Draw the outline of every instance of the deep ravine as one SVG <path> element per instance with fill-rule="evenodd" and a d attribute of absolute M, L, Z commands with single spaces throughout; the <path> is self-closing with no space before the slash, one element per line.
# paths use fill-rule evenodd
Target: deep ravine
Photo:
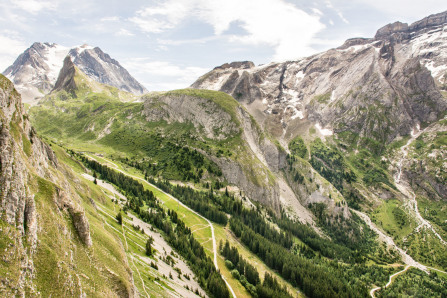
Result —
<path fill-rule="evenodd" d="M 402 177 L 403 164 L 408 155 L 408 148 L 414 140 L 415 140 L 427 129 L 420 130 L 419 125 L 418 125 L 415 130 L 411 133 L 411 137 L 405 145 L 401 147 L 400 151 L 401 155 L 400 159 L 398 163 L 398 170 L 394 176 L 394 180 L 395 184 L 399 191 L 403 194 L 406 199 L 404 206 L 408 209 L 410 214 L 411 214 L 418 224 L 415 230 L 417 233 L 421 228 L 425 228 L 432 231 L 434 235 L 438 238 L 443 245 L 447 245 L 447 242 L 439 234 L 434 228 L 431 223 L 422 217 L 418 209 L 418 204 L 416 199 L 416 195 L 406 181 Z"/>

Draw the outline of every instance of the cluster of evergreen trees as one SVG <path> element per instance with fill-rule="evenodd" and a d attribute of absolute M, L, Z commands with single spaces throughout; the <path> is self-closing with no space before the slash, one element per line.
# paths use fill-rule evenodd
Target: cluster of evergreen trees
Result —
<path fill-rule="evenodd" d="M 243 285 L 254 297 L 263 298 L 268 298 L 291 297 L 286 288 L 280 286 L 279 282 L 272 276 L 269 273 L 265 273 L 264 281 L 262 284 L 260 279 L 259 274 L 256 268 L 244 260 L 238 251 L 236 247 L 231 247 L 227 239 L 224 246 L 220 243 L 221 248 L 220 250 L 226 261 L 226 265 L 231 270 L 233 275 L 237 276 Z"/>
<path fill-rule="evenodd" d="M 215 194 L 212 189 L 208 191 L 197 191 L 189 187 L 171 184 L 166 180 L 157 181 L 147 176 L 148 181 L 174 196 L 209 219 L 223 224 L 227 223 L 227 213 L 232 215 L 230 222 L 230 228 L 252 252 L 259 256 L 269 267 L 275 270 L 293 285 L 298 287 L 309 297 L 355 297 L 368 295 L 368 285 L 382 281 L 386 283 L 388 270 L 377 266 L 355 265 L 340 265 L 335 259 L 342 260 L 347 263 L 352 263 L 369 251 L 356 248 L 368 246 L 366 242 L 358 241 L 354 233 L 352 239 L 342 231 L 328 230 L 329 235 L 334 238 L 334 242 L 322 238 L 309 227 L 293 221 L 284 216 L 279 218 L 272 212 L 268 212 L 270 219 L 283 230 L 279 231 L 266 221 L 257 208 L 251 209 L 244 208 L 241 201 L 236 199 L 227 192 L 223 194 Z M 140 210 L 140 202 L 150 201 L 150 199 L 136 197 L 129 206 L 145 220 L 163 231 L 167 236 L 168 241 L 188 262 L 197 275 L 202 286 L 215 296 L 222 291 L 228 293 L 220 274 L 216 272 L 210 259 L 206 258 L 202 247 L 193 237 L 190 231 L 178 217 L 174 211 L 168 211 L 167 215 L 162 208 L 150 208 L 146 211 Z M 235 261 L 236 252 L 230 249 L 230 253 L 226 250 L 226 256 L 244 279 L 248 288 L 259 297 L 273 297 L 268 294 L 277 292 L 269 290 L 275 287 L 275 281 L 266 276 L 268 286 L 256 284 L 253 270 L 242 261 Z M 142 193 L 137 185 L 129 182 L 127 186 L 116 184 L 129 193 Z M 293 236 L 301 240 L 306 244 L 295 244 Z M 103 175 L 101 168 L 96 164 L 94 170 Z M 117 183 L 123 183 L 124 178 L 119 176 Z M 321 255 L 328 257 L 328 259 L 321 258 Z M 86 163 L 96 163 L 91 160 Z"/>
<path fill-rule="evenodd" d="M 287 249 L 291 248 L 293 244 L 293 239 L 291 233 L 280 232 L 267 223 L 257 210 L 253 209 L 243 209 L 241 213 L 234 217 L 235 218 L 251 229 L 256 233 L 278 244 Z"/>
<path fill-rule="evenodd" d="M 310 227 L 306 225 L 293 220 L 282 214 L 281 218 L 274 218 L 275 223 L 283 230 L 288 231 L 292 234 L 298 238 L 314 251 L 319 253 L 323 256 L 333 259 L 337 259 L 342 260 L 346 262 L 350 262 L 354 259 L 352 251 L 347 247 L 343 245 L 324 239 L 319 235 Z"/>
<path fill-rule="evenodd" d="M 167 242 L 181 255 L 182 255 L 198 278 L 200 285 L 206 289 L 215 297 L 221 298 L 230 296 L 229 292 L 220 274 L 215 267 L 211 259 L 207 256 L 203 247 L 194 237 L 190 230 L 178 216 L 176 212 L 172 210 L 168 210 L 167 214 L 164 212 L 156 212 L 151 210 L 147 211 L 140 211 L 140 218 L 146 222 L 151 224 L 165 233 Z"/>
<path fill-rule="evenodd" d="M 211 176 L 218 177 L 222 175 L 220 168 L 213 162 L 196 150 L 185 146 L 181 146 L 170 141 L 167 141 L 163 138 L 158 137 L 159 146 L 152 148 L 153 144 L 148 147 L 147 143 L 141 146 L 146 149 L 153 148 L 147 152 L 151 159 L 134 160 L 130 160 L 127 158 L 121 159 L 121 161 L 140 170 L 148 175 L 155 176 L 161 176 L 167 179 L 178 179 L 184 181 L 193 181 L 198 184 L 206 170 Z"/>
<path fill-rule="evenodd" d="M 213 261 L 207 256 L 203 247 L 192 235 L 191 231 L 179 217 L 175 211 L 168 209 L 167 214 L 164 209 L 158 202 L 152 192 L 144 189 L 143 185 L 136 180 L 123 174 L 109 168 L 93 160 L 87 158 L 81 154 L 80 158 L 86 166 L 98 173 L 100 178 L 114 184 L 126 193 L 128 200 L 127 207 L 139 215 L 142 220 L 153 225 L 165 233 L 167 242 L 181 255 L 184 257 L 188 264 L 196 275 L 201 286 L 209 292 L 213 297 L 224 298 L 231 296 L 220 274 L 214 266 Z M 150 208 L 146 211 L 142 209 L 143 202 L 147 204 Z"/>
<path fill-rule="evenodd" d="M 157 181 L 150 177 L 146 177 L 147 181 L 173 196 L 205 217 L 219 224 L 226 225 L 228 221 L 227 213 L 231 214 L 241 212 L 242 208 L 242 202 L 234 199 L 234 197 L 230 196 L 227 191 L 226 195 L 215 195 L 212 188 L 207 192 L 195 190 L 188 186 L 173 185 L 167 180 L 161 180 Z"/>
<path fill-rule="evenodd" d="M 89 159 L 83 155 L 78 156 L 82 162 L 88 167 L 94 171 L 94 176 L 98 176 L 96 175 L 99 174 L 99 178 L 107 181 L 117 186 L 126 196 L 129 200 L 128 202 L 129 208 L 133 210 L 137 210 L 145 204 L 151 208 L 161 208 L 152 192 L 146 189 L 144 189 L 143 185 L 136 180 L 129 177 L 121 173 L 111 169 L 93 160 Z"/>
<path fill-rule="evenodd" d="M 264 261 L 266 265 L 275 270 L 280 274 L 294 286 L 298 286 L 307 295 L 311 297 L 355 297 L 366 296 L 367 292 L 352 289 L 348 282 L 340 278 L 340 276 L 334 276 L 326 267 L 316 264 L 312 261 L 297 255 L 280 245 L 260 235 L 241 222 L 241 220 L 233 217 L 230 221 L 230 227 L 237 237 L 240 237 L 241 241 L 254 253 Z"/>

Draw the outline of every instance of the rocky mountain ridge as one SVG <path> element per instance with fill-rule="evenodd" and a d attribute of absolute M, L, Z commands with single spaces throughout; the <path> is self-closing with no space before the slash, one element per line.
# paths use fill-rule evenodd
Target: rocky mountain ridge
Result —
<path fill-rule="evenodd" d="M 424 33 L 430 31 L 434 27 L 443 26 L 447 21 L 447 12 L 441 12 L 443 13 L 434 14 L 424 18 L 409 25 L 398 21 L 394 23 L 386 25 L 378 30 L 375 35 L 374 39 L 379 40 L 379 39 L 390 38 L 397 33 L 403 33 L 401 39 L 410 39 L 412 35 Z M 400 38 L 394 38 L 397 40 Z"/>
<path fill-rule="evenodd" d="M 409 206 L 414 203 L 416 195 L 428 201 L 445 200 L 446 171 L 442 158 L 445 154 L 445 116 L 447 108 L 446 88 L 447 68 L 446 52 L 447 42 L 447 11 L 408 25 L 397 22 L 381 28 L 374 38 L 355 38 L 347 40 L 342 46 L 298 60 L 256 66 L 250 61 L 227 63 L 215 68 L 198 79 L 191 88 L 217 90 L 230 94 L 243 105 L 262 127 L 292 153 L 291 141 L 300 139 L 305 152 L 300 158 L 294 157 L 288 160 L 287 180 L 302 204 L 308 207 L 312 204 L 323 202 L 330 211 L 344 206 L 345 199 L 351 208 L 377 213 L 386 208 L 389 200 L 397 200 L 409 214 L 408 219 L 413 221 Z M 410 140 L 416 149 L 403 157 L 401 148 Z M 342 194 L 331 191 L 328 182 Z M 401 172 L 402 179 L 394 179 Z M 444 224 L 437 218 L 440 228 Z M 317 172 L 325 178 L 318 179 Z M 401 185 L 405 185 L 405 191 L 400 190 Z M 415 242 L 404 245 L 414 246 Z M 412 138 L 421 134 L 417 140 Z M 338 194 L 342 201 L 336 200 Z"/>
<path fill-rule="evenodd" d="M 93 48 L 87 45 L 71 48 L 64 47 L 57 44 L 43 43 L 36 42 L 16 59 L 17 60 L 2 73 L 11 80 L 21 94 L 23 102 L 33 104 L 53 89 L 64 61 L 65 57 L 69 56 L 75 65 L 90 78 L 100 83 L 104 83 L 115 87 L 121 90 L 139 95 L 148 91 L 139 83 L 115 60 L 105 53 L 98 47 Z"/>
<path fill-rule="evenodd" d="M 231 156 L 220 157 L 204 150 L 199 150 L 221 168 L 223 175 L 228 182 L 239 187 L 248 197 L 269 207 L 278 212 L 283 209 L 287 209 L 291 211 L 290 215 L 305 223 L 314 224 L 311 213 L 306 209 L 287 183 L 281 172 L 286 166 L 286 152 L 265 135 L 250 114 L 242 106 L 237 106 L 231 111 L 222 111 L 222 107 L 205 97 L 201 98 L 192 92 L 189 96 L 185 89 L 185 95 L 178 91 L 169 92 L 164 95 L 155 97 L 149 97 L 145 100 L 143 113 L 148 121 L 158 121 L 162 120 L 174 123 L 185 123 L 192 122 L 201 136 L 217 141 L 227 141 L 232 138 L 241 138 L 240 142 L 235 143 Z"/>
<path fill-rule="evenodd" d="M 369 270 L 387 263 L 391 273 L 400 261 L 428 272 L 430 266 L 446 270 L 447 258 L 444 248 L 447 230 L 445 213 L 446 173 L 445 153 L 447 147 L 445 114 L 447 104 L 441 78 L 435 73 L 443 67 L 442 56 L 436 51 L 445 45 L 446 27 L 441 18 L 435 17 L 414 27 L 398 23 L 379 29 L 378 38 L 348 40 L 343 46 L 301 60 L 257 66 L 249 61 L 226 63 L 201 77 L 191 88 L 143 95 L 137 101 L 125 102 L 109 87 L 95 82 L 76 66 L 71 55 L 66 58 L 54 89 L 39 105 L 30 109 L 30 116 L 39 133 L 75 151 L 89 152 L 88 156 L 119 168 L 134 171 L 140 181 L 153 181 L 169 189 L 172 183 L 202 192 L 208 201 L 209 213 L 203 204 L 195 208 L 211 220 L 220 220 L 215 214 L 234 221 L 239 206 L 225 207 L 232 200 L 251 209 L 246 216 L 247 222 L 260 215 L 254 231 L 266 221 L 274 230 L 290 232 L 307 246 L 296 243 L 283 252 L 293 251 L 294 257 L 306 255 L 313 262 L 323 261 L 322 269 L 340 256 L 345 265 L 340 269 L 344 272 L 360 265 Z M 237 222 L 230 222 L 230 227 L 237 237 L 255 253 L 260 245 L 249 245 L 256 234 L 238 233 Z M 290 280 L 292 273 L 266 256 L 264 262 Z M 66 206 L 64 196 L 56 189 L 59 210 Z M 357 279 L 357 270 L 345 285 Z M 84 232 L 75 226 L 80 238 Z M 338 265 L 329 270 L 331 277 Z M 367 285 L 377 285 L 376 278 Z M 142 213 L 137 204 L 134 212 Z M 386 244 L 376 245 L 379 238 Z M 334 244 L 337 250 L 326 250 Z M 435 70 L 430 66 L 441 63 Z M 194 204 L 201 200 L 195 195 Z"/>
<path fill-rule="evenodd" d="M 447 57 L 443 49 L 447 46 L 447 26 L 445 19 L 447 11 L 424 19 L 409 26 L 398 23 L 388 25 L 377 31 L 376 38 L 366 39 L 359 38 L 348 40 L 343 46 L 299 60 L 256 66 L 249 62 L 225 64 L 214 69 L 197 80 L 192 86 L 194 88 L 218 90 L 228 93 L 241 102 L 255 117 L 264 126 L 276 137 L 283 139 L 284 145 L 301 130 L 312 127 L 322 136 L 346 132 L 387 143 L 400 136 L 408 135 L 417 124 L 430 123 L 438 119 L 447 107 L 447 102 L 438 89 L 444 85 Z M 404 33 L 407 39 L 395 37 Z M 388 115 L 382 119 L 376 119 L 380 115 Z"/>
<path fill-rule="evenodd" d="M 74 64 L 84 73 L 90 78 L 97 82 L 115 87 L 121 90 L 139 95 L 143 94 L 148 92 L 146 88 L 133 78 L 126 69 L 122 67 L 118 61 L 112 58 L 98 47 L 81 46 L 71 49 L 68 54 L 71 58 Z"/>

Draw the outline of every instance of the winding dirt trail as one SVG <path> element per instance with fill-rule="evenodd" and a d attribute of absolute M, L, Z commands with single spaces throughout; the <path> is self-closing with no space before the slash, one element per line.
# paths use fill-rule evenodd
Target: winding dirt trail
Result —
<path fill-rule="evenodd" d="M 164 194 L 174 200 L 180 205 L 191 212 L 203 219 L 207 222 L 210 227 L 212 236 L 213 248 L 213 254 L 214 256 L 213 261 L 216 269 L 219 270 L 217 259 L 217 247 L 215 235 L 214 228 L 213 224 L 206 218 L 197 212 L 190 208 L 174 197 L 168 193 L 165 192 L 156 186 L 150 183 L 144 179 L 137 176 L 132 175 L 122 170 L 114 163 L 103 157 L 100 158 L 104 160 L 110 164 L 114 165 L 115 169 L 125 175 L 141 181 L 163 193 Z M 236 298 L 236 294 L 228 282 L 222 274 L 221 275 L 222 277 L 232 295 L 232 296 Z M 89 154 L 85 154 L 89 157 L 99 162 L 95 157 Z"/>
<path fill-rule="evenodd" d="M 406 181 L 402 179 L 403 164 L 408 155 L 408 149 L 412 142 L 418 138 L 426 129 L 420 130 L 419 125 L 411 134 L 411 137 L 404 146 L 402 146 L 400 150 L 401 155 L 397 164 L 398 170 L 394 176 L 393 176 L 395 184 L 398 189 L 404 196 L 407 199 L 404 205 L 409 211 L 413 218 L 417 221 L 418 225 L 415 229 L 417 233 L 421 228 L 425 228 L 431 231 L 440 241 L 443 245 L 447 245 L 447 243 L 434 228 L 429 221 L 423 218 L 418 209 L 418 204 L 416 199 L 416 195 Z M 384 233 L 370 220 L 369 216 L 359 211 L 352 210 L 363 219 L 366 224 L 379 235 L 379 239 L 380 239 L 397 250 L 402 257 L 402 259 L 407 266 L 402 270 L 390 276 L 389 281 L 384 287 L 385 288 L 390 286 L 394 277 L 404 273 L 411 267 L 415 267 L 429 274 L 429 269 L 444 273 L 444 271 L 431 267 L 420 264 L 394 243 L 393 239 Z M 375 287 L 370 292 L 370 296 L 373 297 L 375 292 L 381 289 L 381 287 Z"/>
<path fill-rule="evenodd" d="M 389 281 L 388 282 L 384 287 L 385 288 L 389 287 L 391 284 L 393 280 L 393 278 L 401 274 L 402 274 L 408 270 L 411 266 L 409 265 L 407 265 L 404 269 L 396 273 L 395 273 L 389 277 Z M 375 297 L 374 293 L 382 288 L 383 287 L 376 287 L 370 291 L 370 296 L 374 298 Z"/>
<path fill-rule="evenodd" d="M 111 225 L 104 219 L 103 215 L 99 215 L 102 217 L 104 223 L 112 229 L 116 231 L 117 232 L 122 234 L 125 242 L 126 250 L 127 251 L 129 251 L 127 240 L 123 226 L 121 226 L 121 231 L 119 231 Z M 142 284 L 143 289 L 146 295 L 146 297 L 150 297 L 146 290 L 146 286 L 138 268 L 135 264 L 133 255 L 130 255 L 130 258 L 135 269 L 138 274 L 139 277 Z M 100 206 L 96 206 L 101 212 L 114 219 L 115 221 L 115 219 L 106 212 Z M 87 174 L 86 173 L 87 176 L 82 175 L 88 179 L 93 177 Z M 126 252 L 126 257 L 129 263 L 129 257 L 127 253 Z M 104 184 L 102 187 L 106 188 L 105 187 Z"/>
<path fill-rule="evenodd" d="M 389 246 L 393 247 L 394 249 L 398 251 L 401 256 L 402 260 L 405 264 L 419 269 L 425 272 L 428 272 L 427 266 L 423 265 L 416 261 L 401 248 L 397 245 L 391 237 L 387 235 L 376 226 L 371 220 L 368 215 L 362 212 L 353 209 L 349 209 L 358 215 L 368 226 L 371 229 L 378 234 L 380 240 L 384 242 Z"/>

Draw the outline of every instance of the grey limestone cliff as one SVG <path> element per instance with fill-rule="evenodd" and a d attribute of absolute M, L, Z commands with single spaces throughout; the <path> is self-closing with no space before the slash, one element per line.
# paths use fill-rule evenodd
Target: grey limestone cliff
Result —
<path fill-rule="evenodd" d="M 371 138 L 386 144 L 398 137 L 408 135 L 417 124 L 435 122 L 447 108 L 447 100 L 440 94 L 440 86 L 445 85 L 447 35 L 446 12 L 425 18 L 411 25 L 398 22 L 386 26 L 378 30 L 375 38 L 354 38 L 347 41 L 341 47 L 295 61 L 255 66 L 247 62 L 225 64 L 200 77 L 192 86 L 193 88 L 217 90 L 226 92 L 242 103 L 256 119 L 265 128 L 275 137 L 283 139 L 285 143 L 298 133 L 302 133 L 300 127 L 318 126 L 316 130 L 324 136 L 348 131 L 362 137 Z"/>

